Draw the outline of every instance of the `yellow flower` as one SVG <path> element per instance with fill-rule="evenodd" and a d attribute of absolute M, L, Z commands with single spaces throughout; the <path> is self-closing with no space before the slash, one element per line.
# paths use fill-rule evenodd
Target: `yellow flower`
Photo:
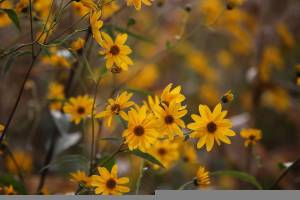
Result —
<path fill-rule="evenodd" d="M 142 108 L 131 109 L 128 113 L 128 129 L 124 130 L 122 135 L 125 139 L 125 143 L 128 144 L 128 148 L 131 150 L 138 149 L 144 152 L 153 144 L 155 143 L 157 139 L 159 134 L 156 129 L 156 121 L 153 115 L 152 114 L 147 112 L 147 107 L 145 106 L 140 107 Z"/>
<path fill-rule="evenodd" d="M 261 130 L 257 129 L 253 129 L 252 128 L 248 129 L 242 129 L 240 134 L 242 138 L 246 139 L 245 140 L 244 145 L 246 147 L 253 145 L 255 145 L 258 141 L 262 139 L 262 135 Z"/>
<path fill-rule="evenodd" d="M 173 84 L 171 82 L 170 84 L 166 86 L 166 87 L 163 91 L 161 95 L 161 101 L 166 104 L 169 105 L 173 100 L 176 103 L 180 103 L 184 101 L 185 100 L 185 96 L 182 94 L 181 93 L 181 86 L 178 86 L 171 90 Z"/>
<path fill-rule="evenodd" d="M 183 142 L 182 145 L 181 149 L 182 155 L 182 160 L 184 163 L 193 164 L 198 163 L 198 158 L 197 153 L 193 145 L 193 144 L 185 142 Z"/>
<path fill-rule="evenodd" d="M 72 3 L 72 7 L 73 7 L 75 13 L 81 16 L 84 16 L 90 12 L 90 9 L 89 8 L 85 6 L 80 2 L 73 1 Z"/>
<path fill-rule="evenodd" d="M 103 0 L 103 4 L 104 4 L 102 8 L 102 15 L 103 19 L 106 19 L 110 17 L 118 10 L 119 10 L 120 6 L 114 1 L 109 0 L 105 0 L 104 2 Z"/>
<path fill-rule="evenodd" d="M 153 96 L 155 97 L 149 96 L 148 97 L 147 101 L 143 101 L 143 105 L 147 107 L 149 109 L 147 110 L 152 112 L 155 107 L 160 105 L 160 100 L 158 96 Z"/>
<path fill-rule="evenodd" d="M 96 3 L 92 0 L 80 0 L 81 3 L 86 7 L 92 10 L 93 11 L 99 10 L 98 9 L 98 7 Z"/>
<path fill-rule="evenodd" d="M 281 112 L 285 111 L 291 106 L 290 97 L 288 93 L 285 89 L 277 87 L 276 87 L 269 90 L 268 90 L 263 94 L 262 99 L 263 104 L 275 109 L 276 111 Z"/>
<path fill-rule="evenodd" d="M 239 6 L 243 3 L 244 3 L 245 0 L 226 0 L 226 6 L 228 10 L 231 10 L 238 6 Z"/>
<path fill-rule="evenodd" d="M 32 157 L 29 153 L 22 151 L 18 150 L 12 152 L 14 156 L 16 162 L 21 169 L 23 173 L 28 173 L 32 171 Z M 16 167 L 14 162 L 10 157 L 6 157 L 5 162 L 6 167 L 11 173 L 16 174 L 18 173 L 18 169 Z"/>
<path fill-rule="evenodd" d="M 151 5 L 153 0 L 126 0 L 127 2 L 127 6 L 132 6 L 132 5 L 134 6 L 136 10 L 140 10 L 142 5 L 142 3 L 148 6 L 149 6 Z"/>
<path fill-rule="evenodd" d="M 213 84 L 209 83 L 204 83 L 199 86 L 198 95 L 199 95 L 201 100 L 205 102 L 206 104 L 211 105 L 215 105 L 219 102 L 220 98 L 220 94 L 217 87 Z"/>
<path fill-rule="evenodd" d="M 83 38 L 79 37 L 79 38 L 72 42 L 71 45 L 71 49 L 74 51 L 78 51 L 82 49 L 84 47 L 85 41 Z"/>
<path fill-rule="evenodd" d="M 81 183 L 87 186 L 91 186 L 91 181 L 92 181 L 91 177 L 87 176 L 85 172 L 83 171 L 78 170 L 78 171 L 71 173 L 70 172 L 71 180 L 72 181 L 77 182 L 79 184 Z"/>
<path fill-rule="evenodd" d="M 0 27 L 4 27 L 10 25 L 11 23 L 11 21 L 7 14 L 4 12 L 0 12 Z M 11 9 L 12 5 L 9 1 L 2 1 L 0 4 L 0 8 L 3 9 Z"/>
<path fill-rule="evenodd" d="M 177 135 L 183 137 L 183 133 L 181 129 L 181 128 L 185 128 L 185 124 L 183 120 L 181 118 L 187 114 L 187 111 L 184 106 L 183 108 L 180 103 L 175 103 L 177 102 L 173 101 L 167 106 L 167 105 L 163 103 L 162 106 L 163 107 L 159 106 L 154 107 L 153 111 L 155 115 L 158 119 L 157 120 L 157 125 L 159 128 L 162 135 L 160 136 L 167 136 L 171 140 Z"/>
<path fill-rule="evenodd" d="M 167 169 L 171 167 L 179 158 L 179 153 L 178 149 L 179 147 L 178 143 L 174 142 L 172 142 L 169 140 L 158 140 L 149 150 L 149 154 L 150 154 L 155 157 L 158 161 L 160 161 L 163 166 Z M 154 168 L 157 169 L 160 167 L 158 165 L 154 165 Z"/>
<path fill-rule="evenodd" d="M 194 184 L 200 188 L 202 187 L 206 187 L 206 186 L 210 185 L 210 178 L 208 170 L 207 172 L 205 168 L 206 167 L 200 166 L 198 170 L 197 171 L 197 175 L 195 181 L 194 179 Z"/>
<path fill-rule="evenodd" d="M 119 115 L 123 118 L 125 119 L 126 117 L 126 113 L 123 111 L 127 108 L 128 108 L 135 104 L 133 103 L 135 102 L 131 101 L 130 100 L 133 94 L 132 93 L 128 93 L 125 91 L 116 97 L 115 99 L 111 98 L 108 100 L 108 104 L 106 107 L 105 111 L 103 111 L 99 113 L 94 117 L 99 118 L 104 118 L 106 121 L 107 126 L 109 127 L 111 126 L 112 118 L 117 115 Z"/>
<path fill-rule="evenodd" d="M 88 117 L 90 117 L 92 110 L 93 103 L 93 99 L 86 95 L 85 96 L 81 96 L 75 97 L 77 98 L 72 97 L 68 100 L 70 101 L 64 105 L 63 109 L 65 113 L 70 115 L 71 117 L 71 121 L 74 121 L 75 124 L 79 124 L 81 121 L 82 120 Z"/>
<path fill-rule="evenodd" d="M 38 195 L 50 195 L 49 189 L 48 188 L 44 186 L 39 192 Z"/>
<path fill-rule="evenodd" d="M 222 111 L 222 107 L 221 104 L 217 104 L 212 113 L 207 105 L 199 105 L 199 110 L 200 116 L 195 114 L 190 115 L 195 122 L 188 124 L 188 128 L 192 130 L 191 137 L 194 138 L 200 138 L 197 144 L 197 148 L 202 148 L 206 143 L 206 150 L 211 151 L 213 147 L 215 140 L 219 146 L 223 142 L 229 145 L 231 142 L 228 136 L 234 136 L 235 132 L 231 130 L 232 124 L 230 120 L 223 118 L 227 115 L 227 111 Z"/>
<path fill-rule="evenodd" d="M 2 133 L 4 131 L 5 127 L 4 125 L 0 124 L 0 133 Z"/>
<path fill-rule="evenodd" d="M 35 11 L 36 11 L 38 16 L 43 20 L 46 21 L 46 20 L 51 9 L 50 9 L 52 4 L 52 0 L 36 0 L 34 1 L 33 2 L 33 7 Z"/>
<path fill-rule="evenodd" d="M 221 99 L 223 103 L 227 103 L 233 101 L 234 100 L 234 96 L 231 90 L 228 90 L 221 98 Z"/>
<path fill-rule="evenodd" d="M 291 48 L 295 46 L 296 42 L 294 37 L 290 31 L 289 31 L 287 26 L 286 25 L 282 23 L 278 23 L 276 26 L 276 29 L 277 33 L 285 45 Z"/>
<path fill-rule="evenodd" d="M 200 12 L 201 14 L 204 19 L 206 25 L 212 25 L 217 22 L 218 19 L 222 13 L 224 9 L 223 4 L 220 0 L 204 0 L 200 2 L 200 8 L 199 6 Z"/>
<path fill-rule="evenodd" d="M 71 66 L 71 65 L 64 54 L 60 51 L 59 51 L 55 48 L 51 48 L 50 50 L 51 54 L 52 55 L 43 57 L 43 62 L 47 64 L 50 64 L 56 67 L 61 67 L 69 69 Z"/>
<path fill-rule="evenodd" d="M 232 56 L 229 52 L 225 50 L 222 50 L 218 52 L 217 55 L 217 60 L 219 64 L 225 68 L 227 68 L 231 66 L 233 62 Z"/>
<path fill-rule="evenodd" d="M 98 167 L 98 169 L 99 175 L 93 175 L 91 185 L 95 187 L 95 194 L 110 195 L 120 195 L 123 193 L 127 193 L 131 190 L 126 186 L 123 185 L 129 183 L 129 179 L 126 177 L 118 178 L 118 169 L 117 165 L 113 165 L 112 169 L 110 173 L 106 168 L 102 167 Z"/>
<path fill-rule="evenodd" d="M 26 12 L 27 9 L 29 5 L 29 0 L 21 0 L 16 4 L 16 8 L 15 9 L 17 13 Z"/>
<path fill-rule="evenodd" d="M 62 84 L 55 82 L 53 82 L 49 84 L 48 90 L 47 99 L 51 101 L 50 105 L 50 109 L 53 110 L 61 110 L 63 103 L 62 105 L 62 101 L 65 99 L 64 90 L 64 86 Z"/>
<path fill-rule="evenodd" d="M 14 189 L 12 185 L 8 185 L 10 186 L 5 186 L 3 189 L 3 194 L 6 195 L 16 195 L 17 193 Z"/>
<path fill-rule="evenodd" d="M 127 39 L 127 34 L 118 34 L 114 42 L 112 39 L 109 35 L 103 32 L 102 35 L 104 40 L 102 45 L 101 46 L 105 49 L 102 51 L 100 51 L 100 54 L 105 56 L 106 62 L 106 67 L 111 70 L 114 64 L 122 69 L 126 71 L 128 70 L 128 65 L 133 65 L 133 61 L 127 56 L 133 51 L 126 45 L 124 45 Z"/>
<path fill-rule="evenodd" d="M 102 28 L 103 24 L 103 21 L 99 18 L 101 18 L 101 14 L 102 14 L 101 10 L 100 10 L 96 12 L 92 12 L 90 16 L 90 21 L 91 29 L 93 37 L 95 40 L 99 45 L 103 45 L 103 41 L 102 36 L 100 30 Z"/>

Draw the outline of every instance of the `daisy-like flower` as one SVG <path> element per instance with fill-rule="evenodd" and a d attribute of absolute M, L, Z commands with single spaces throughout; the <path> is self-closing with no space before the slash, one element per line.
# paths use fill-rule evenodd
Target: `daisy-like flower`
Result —
<path fill-rule="evenodd" d="M 98 169 L 99 175 L 93 175 L 91 185 L 96 188 L 95 189 L 95 194 L 112 195 L 120 195 L 123 193 L 127 193 L 131 190 L 126 186 L 123 185 L 129 183 L 129 179 L 126 177 L 118 178 L 118 169 L 117 165 L 113 165 L 112 169 L 110 173 L 106 168 L 102 167 L 98 167 Z"/>
<path fill-rule="evenodd" d="M 148 97 L 147 101 L 145 101 L 147 100 L 143 101 L 143 105 L 145 105 L 148 109 L 149 111 L 153 111 L 153 108 L 160 105 L 160 100 L 158 96 L 153 96 L 155 97 L 149 96 Z"/>
<path fill-rule="evenodd" d="M 17 13 L 26 12 L 29 5 L 29 0 L 21 0 L 16 4 L 16 8 L 15 9 Z"/>
<path fill-rule="evenodd" d="M 103 111 L 99 113 L 94 117 L 99 118 L 104 118 L 108 127 L 110 127 L 112 122 L 112 118 L 117 115 L 120 115 L 123 119 L 127 118 L 124 110 L 134 105 L 134 102 L 130 100 L 133 94 L 132 93 L 128 93 L 125 91 L 116 97 L 115 99 L 111 98 L 108 100 L 108 104 L 106 107 L 105 111 Z"/>
<path fill-rule="evenodd" d="M 85 172 L 83 171 L 78 170 L 78 171 L 71 173 L 70 172 L 71 180 L 71 181 L 76 182 L 79 184 L 81 183 L 87 186 L 91 186 L 91 181 L 92 181 L 91 177 L 87 176 Z"/>
<path fill-rule="evenodd" d="M 71 122 L 72 120 L 75 124 L 79 124 L 81 121 L 82 120 L 90 116 L 92 111 L 93 103 L 93 99 L 86 95 L 84 96 L 79 96 L 75 98 L 73 97 L 70 98 L 68 104 L 67 102 L 63 108 L 63 109 L 65 113 L 70 115 L 71 117 Z"/>
<path fill-rule="evenodd" d="M 127 71 L 128 69 L 128 65 L 132 65 L 134 63 L 133 62 L 128 55 L 132 52 L 131 48 L 126 45 L 125 44 L 126 41 L 128 36 L 127 34 L 118 34 L 114 42 L 112 39 L 109 35 L 103 32 L 102 31 L 102 35 L 104 40 L 102 45 L 101 46 L 105 49 L 99 52 L 100 54 L 105 56 L 107 69 L 112 69 L 114 64 L 123 70 Z"/>
<path fill-rule="evenodd" d="M 246 147 L 253 145 L 255 145 L 258 141 L 262 139 L 262 134 L 261 130 L 257 129 L 249 128 L 251 129 L 242 129 L 240 134 L 242 138 L 246 139 L 245 140 L 244 145 Z"/>
<path fill-rule="evenodd" d="M 171 89 L 173 84 L 171 82 L 170 84 L 166 86 L 166 87 L 163 91 L 161 95 L 161 101 L 166 104 L 170 104 L 171 101 L 175 101 L 176 103 L 180 103 L 184 101 L 185 100 L 185 96 L 182 94 L 181 93 L 181 86 L 178 86 L 173 89 Z"/>
<path fill-rule="evenodd" d="M 151 5 L 153 0 L 127 0 L 127 6 L 132 6 L 132 5 L 134 6 L 136 10 L 140 10 L 142 5 L 142 3 L 148 6 L 149 6 Z"/>
<path fill-rule="evenodd" d="M 190 134 L 192 138 L 200 138 L 197 144 L 197 148 L 202 148 L 206 144 L 206 151 L 211 151 L 214 145 L 215 140 L 219 146 L 223 142 L 227 144 L 231 143 L 229 136 L 234 136 L 235 132 L 231 130 L 232 124 L 230 120 L 223 118 L 227 115 L 227 111 L 222 111 L 222 107 L 220 103 L 214 108 L 213 112 L 205 105 L 199 105 L 199 110 L 200 116 L 195 114 L 190 115 L 195 122 L 188 124 L 188 128 L 194 131 Z"/>
<path fill-rule="evenodd" d="M 125 143 L 128 144 L 128 148 L 131 150 L 138 149 L 144 152 L 148 149 L 149 149 L 151 145 L 155 143 L 159 134 L 157 131 L 156 126 L 156 121 L 152 113 L 147 112 L 147 110 L 146 106 L 142 106 L 141 108 L 131 109 L 128 113 L 128 127 L 127 129 L 123 131 L 123 136 L 125 139 Z"/>
<path fill-rule="evenodd" d="M 93 12 L 91 13 L 90 17 L 90 21 L 91 29 L 93 37 L 98 44 L 101 45 L 103 44 L 103 41 L 102 36 L 100 30 L 101 29 L 103 25 L 103 21 L 100 19 L 102 14 L 102 12 L 100 9 L 99 11 Z"/>
<path fill-rule="evenodd" d="M 171 142 L 170 140 L 159 140 L 149 149 L 149 153 L 153 156 L 159 161 L 160 161 L 163 166 L 168 169 L 169 168 L 179 159 L 179 144 L 175 142 Z M 157 169 L 160 167 L 158 165 L 154 165 L 154 168 Z"/>
<path fill-rule="evenodd" d="M 195 179 L 194 180 L 194 185 L 199 187 L 199 188 L 208 186 L 210 183 L 210 179 L 208 170 L 207 172 L 205 168 L 206 167 L 200 166 L 198 170 L 197 171 L 197 175 Z"/>
<path fill-rule="evenodd" d="M 234 96 L 231 90 L 229 90 L 221 97 L 221 101 L 224 103 L 227 103 L 233 101 L 234 100 Z"/>
<path fill-rule="evenodd" d="M 72 42 L 71 44 L 71 48 L 72 50 L 77 52 L 79 51 L 84 47 L 85 41 L 83 38 L 79 37 L 79 38 Z"/>
<path fill-rule="evenodd" d="M 183 137 L 183 133 L 181 129 L 181 128 L 185 128 L 185 124 L 183 120 L 181 118 L 187 114 L 187 110 L 183 107 L 182 107 L 180 103 L 175 103 L 177 102 L 173 101 L 168 105 L 167 105 L 163 103 L 162 106 L 156 106 L 153 110 L 154 113 L 157 118 L 157 125 L 159 128 L 162 134 L 164 134 L 160 136 L 168 136 L 170 140 L 173 140 L 174 136 L 178 135 Z"/>

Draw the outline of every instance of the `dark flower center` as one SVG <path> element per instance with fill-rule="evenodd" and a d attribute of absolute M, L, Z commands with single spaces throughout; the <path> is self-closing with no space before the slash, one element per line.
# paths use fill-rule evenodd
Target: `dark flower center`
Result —
<path fill-rule="evenodd" d="M 85 112 L 85 108 L 80 106 L 79 108 L 78 106 L 77 113 L 80 114 L 84 114 Z"/>
<path fill-rule="evenodd" d="M 118 114 L 121 109 L 120 105 L 119 104 L 115 104 L 111 106 L 111 109 L 112 113 Z"/>
<path fill-rule="evenodd" d="M 116 182 L 114 179 L 109 179 L 106 183 L 107 188 L 112 189 L 114 189 L 115 188 L 117 183 Z"/>
<path fill-rule="evenodd" d="M 165 118 L 165 123 L 167 124 L 171 124 L 175 121 L 174 120 L 173 116 L 169 115 L 168 114 Z"/>
<path fill-rule="evenodd" d="M 110 50 L 110 53 L 114 55 L 118 55 L 120 51 L 120 49 L 117 45 L 113 45 Z"/>
<path fill-rule="evenodd" d="M 139 125 L 135 127 L 134 130 L 134 134 L 137 136 L 142 136 L 143 135 L 145 131 L 143 127 Z"/>
<path fill-rule="evenodd" d="M 208 132 L 213 133 L 217 130 L 217 125 L 213 122 L 212 121 L 207 124 L 207 128 Z"/>
<path fill-rule="evenodd" d="M 255 136 L 253 135 L 252 135 L 248 138 L 252 141 L 255 140 Z"/>
<path fill-rule="evenodd" d="M 165 148 L 159 148 L 158 150 L 158 154 L 162 156 L 166 154 L 167 152 Z"/>
<path fill-rule="evenodd" d="M 186 156 L 185 156 L 182 158 L 184 162 L 189 162 L 189 158 Z"/>

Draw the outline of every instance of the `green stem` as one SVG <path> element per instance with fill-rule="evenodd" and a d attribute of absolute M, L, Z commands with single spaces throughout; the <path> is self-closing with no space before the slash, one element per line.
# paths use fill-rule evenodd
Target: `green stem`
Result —
<path fill-rule="evenodd" d="M 180 186 L 177 190 L 184 190 L 185 187 L 193 183 L 193 181 L 188 181 L 190 182 L 187 182 Z"/>
<path fill-rule="evenodd" d="M 136 189 L 135 194 L 138 195 L 140 190 L 141 182 L 143 176 L 144 170 L 144 159 L 142 159 L 140 166 L 139 172 L 139 176 L 136 183 Z"/>

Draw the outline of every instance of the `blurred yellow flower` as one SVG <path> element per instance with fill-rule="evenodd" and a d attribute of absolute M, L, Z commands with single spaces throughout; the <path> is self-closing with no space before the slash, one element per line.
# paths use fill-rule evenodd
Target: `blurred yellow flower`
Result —
<path fill-rule="evenodd" d="M 92 0 L 79 0 L 83 5 L 93 11 L 97 11 L 98 9 L 98 7 L 96 3 Z"/>
<path fill-rule="evenodd" d="M 70 115 L 72 121 L 76 124 L 78 124 L 84 119 L 91 116 L 92 109 L 93 103 L 93 99 L 88 96 L 89 95 L 85 95 L 83 96 L 77 96 L 76 98 L 72 97 L 69 100 L 64 106 L 63 109 L 65 113 Z"/>
<path fill-rule="evenodd" d="M 4 12 L 0 12 L 0 28 L 3 27 L 7 26 L 11 24 L 11 21 L 7 14 L 7 13 Z M 12 8 L 12 5 L 10 1 L 2 1 L 0 4 L 0 8 L 3 9 L 8 9 Z"/>
<path fill-rule="evenodd" d="M 229 90 L 221 97 L 221 101 L 224 103 L 227 103 L 233 101 L 234 100 L 234 96 L 231 90 Z"/>
<path fill-rule="evenodd" d="M 8 185 L 10 186 L 5 186 L 2 188 L 0 188 L 0 194 L 4 193 L 2 194 L 6 195 L 16 195 L 17 193 L 14 189 L 12 185 Z"/>
<path fill-rule="evenodd" d="M 247 147 L 251 145 L 251 146 L 256 144 L 258 141 L 262 139 L 262 135 L 261 130 L 257 129 L 253 129 L 251 128 L 249 129 L 242 129 L 240 134 L 242 138 L 244 138 L 245 139 L 244 146 Z"/>
<path fill-rule="evenodd" d="M 53 110 L 61 110 L 62 106 L 63 103 L 61 102 L 65 99 L 64 90 L 64 86 L 62 84 L 55 82 L 51 82 L 48 88 L 47 99 L 51 101 L 50 105 L 50 109 Z"/>
<path fill-rule="evenodd" d="M 95 40 L 99 45 L 103 45 L 103 41 L 102 36 L 100 30 L 101 29 L 103 25 L 103 21 L 101 20 L 101 16 L 102 12 L 100 9 L 99 11 L 93 12 L 91 13 L 90 18 L 90 24 L 93 37 Z"/>
<path fill-rule="evenodd" d="M 262 101 L 264 105 L 274 108 L 276 111 L 281 112 L 286 111 L 290 106 L 291 105 L 288 92 L 284 89 L 277 87 L 270 90 L 268 90 L 263 94 Z"/>
<path fill-rule="evenodd" d="M 182 145 L 180 153 L 181 152 L 182 161 L 187 164 L 194 164 L 198 163 L 198 158 L 197 153 L 195 149 L 193 144 L 187 142 L 183 142 Z"/>
<path fill-rule="evenodd" d="M 226 0 L 226 8 L 229 10 L 231 10 L 238 6 L 239 6 L 243 3 L 244 3 L 245 0 Z"/>
<path fill-rule="evenodd" d="M 198 170 L 196 175 L 196 179 L 194 180 L 194 184 L 200 188 L 204 187 L 208 187 L 206 186 L 210 185 L 210 178 L 208 170 L 207 172 L 205 168 L 206 167 L 200 166 Z"/>
<path fill-rule="evenodd" d="M 131 150 L 138 149 L 141 151 L 145 152 L 150 146 L 156 142 L 159 135 L 158 131 L 156 130 L 157 124 L 156 126 L 156 121 L 154 117 L 151 113 L 147 112 L 147 107 L 145 106 L 140 107 L 142 108 L 131 109 L 128 113 L 128 129 L 124 130 L 122 135 L 125 139 L 125 143 L 128 144 L 128 148 Z"/>
<path fill-rule="evenodd" d="M 185 100 L 185 96 L 182 94 L 181 93 L 181 86 L 178 86 L 173 89 L 171 89 L 173 84 L 171 82 L 170 84 L 166 86 L 166 87 L 163 91 L 161 95 L 161 101 L 167 105 L 168 105 L 172 102 L 179 103 L 183 102 Z"/>
<path fill-rule="evenodd" d="M 23 151 L 17 150 L 15 151 L 12 152 L 12 153 L 16 162 L 24 174 L 25 173 L 30 173 L 32 170 L 32 163 L 33 163 L 32 159 L 32 155 L 29 153 Z M 14 162 L 10 157 L 6 157 L 5 162 L 6 168 L 7 166 L 8 171 L 14 174 L 17 174 L 18 172 L 18 170 Z"/>
<path fill-rule="evenodd" d="M 41 20 L 46 21 L 47 18 L 51 9 L 50 9 L 52 4 L 52 0 L 37 0 L 33 1 L 33 7 L 36 12 L 37 12 L 37 16 L 41 18 Z"/>
<path fill-rule="evenodd" d="M 127 2 L 127 6 L 132 6 L 132 5 L 134 6 L 136 10 L 140 10 L 142 5 L 142 3 L 148 6 L 150 6 L 154 0 L 126 0 Z"/>
<path fill-rule="evenodd" d="M 221 142 L 228 144 L 232 143 L 228 137 L 234 136 L 235 132 L 231 130 L 232 124 L 230 120 L 223 118 L 227 115 L 227 111 L 222 111 L 222 106 L 220 103 L 216 105 L 212 113 L 208 106 L 204 105 L 199 105 L 199 110 L 200 116 L 195 114 L 190 115 L 195 122 L 188 124 L 188 128 L 192 130 L 191 137 L 194 138 L 200 138 L 197 144 L 197 148 L 202 148 L 205 144 L 207 152 L 211 151 L 214 145 L 214 141 L 216 141 L 218 145 L 221 145 Z"/>
<path fill-rule="evenodd" d="M 95 189 L 95 194 L 110 195 L 120 195 L 123 193 L 127 193 L 130 191 L 129 187 L 123 185 L 129 183 L 129 178 L 126 177 L 118 178 L 118 169 L 117 165 L 113 165 L 112 169 L 110 173 L 106 168 L 102 167 L 98 167 L 98 169 L 99 175 L 93 175 L 91 185 L 96 188 Z"/>
<path fill-rule="evenodd" d="M 229 68 L 233 63 L 233 59 L 231 54 L 227 51 L 223 49 L 221 50 L 217 53 L 217 60 L 219 64 L 225 68 Z"/>
<path fill-rule="evenodd" d="M 171 101 L 169 105 L 162 103 L 162 106 L 157 106 L 152 109 L 154 113 L 157 118 L 157 122 L 156 122 L 161 134 L 160 137 L 162 137 L 166 136 L 171 140 L 177 135 L 182 137 L 184 136 L 181 128 L 185 128 L 185 124 L 183 120 L 181 118 L 185 116 L 187 114 L 187 110 L 178 103 L 174 100 L 172 101 Z"/>
<path fill-rule="evenodd" d="M 276 26 L 276 30 L 279 36 L 285 45 L 291 48 L 295 46 L 296 42 L 294 37 L 290 31 L 289 31 L 287 26 L 283 23 L 278 23 Z"/>
<path fill-rule="evenodd" d="M 149 64 L 151 65 L 146 65 L 141 73 L 138 74 L 138 76 L 131 77 L 133 76 L 130 75 L 135 73 L 134 71 L 123 78 L 123 79 L 127 80 L 124 78 L 132 77 L 128 83 L 128 85 L 132 87 L 145 88 L 149 88 L 154 85 L 154 84 L 158 79 L 159 75 L 159 71 L 156 66 L 157 65 Z M 120 74 L 121 75 L 124 73 Z"/>
<path fill-rule="evenodd" d="M 132 50 L 126 45 L 124 45 L 127 39 L 127 34 L 118 34 L 114 42 L 111 37 L 107 34 L 103 32 L 102 31 L 102 35 L 104 40 L 102 45 L 101 46 L 105 49 L 101 51 L 100 50 L 100 54 L 105 56 L 107 69 L 112 69 L 112 68 L 114 64 L 122 69 L 126 71 L 128 70 L 128 65 L 132 65 L 134 63 L 133 62 L 128 55 L 131 54 Z"/>
<path fill-rule="evenodd" d="M 105 122 L 105 124 L 109 127 L 111 126 L 112 120 L 114 116 L 119 115 L 126 120 L 127 116 L 124 110 L 134 105 L 134 102 L 130 100 L 133 94 L 131 93 L 127 93 L 126 91 L 124 92 L 123 92 L 114 99 L 112 98 L 108 99 L 108 104 L 106 107 L 105 111 L 99 112 L 101 113 L 96 114 L 95 118 L 104 118 Z"/>
<path fill-rule="evenodd" d="M 78 38 L 74 41 L 71 43 L 71 49 L 74 51 L 78 51 L 82 50 L 83 46 L 84 48 L 85 40 L 82 38 L 80 37 Z"/>
<path fill-rule="evenodd" d="M 199 9 L 201 14 L 204 19 L 204 23 L 207 25 L 212 25 L 217 22 L 218 19 L 224 10 L 224 6 L 222 2 L 219 0 L 203 0 L 200 2 Z"/>
<path fill-rule="evenodd" d="M 29 0 L 21 0 L 16 4 L 16 8 L 15 9 L 17 13 L 26 12 L 29 5 Z"/>
<path fill-rule="evenodd" d="M 51 48 L 50 51 L 51 55 L 50 56 L 46 56 L 42 58 L 42 61 L 46 64 L 51 64 L 52 66 L 65 68 L 68 69 L 72 66 L 71 65 L 63 53 L 62 53 L 55 48 Z"/>
<path fill-rule="evenodd" d="M 205 102 L 206 104 L 211 105 L 215 105 L 219 102 L 220 94 L 217 87 L 214 85 L 210 83 L 204 83 L 199 86 L 198 96 L 199 95 L 201 100 Z"/>
<path fill-rule="evenodd" d="M 88 187 L 90 187 L 91 186 L 92 178 L 86 175 L 87 174 L 83 171 L 77 170 L 76 172 L 70 173 L 71 179 L 71 181 L 73 181 L 79 184 L 81 184 L 81 183 Z"/>
<path fill-rule="evenodd" d="M 0 133 L 2 133 L 4 131 L 5 127 L 4 125 L 0 124 Z"/>
<path fill-rule="evenodd" d="M 119 10 L 120 7 L 117 2 L 109 0 L 104 0 L 103 3 L 102 11 L 102 15 L 103 19 L 106 19 L 112 16 L 115 12 Z"/>
<path fill-rule="evenodd" d="M 74 12 L 80 16 L 84 16 L 88 14 L 90 11 L 90 9 L 82 4 L 79 0 L 79 2 L 74 1 L 73 0 L 72 5 Z"/>
<path fill-rule="evenodd" d="M 159 140 L 150 148 L 148 152 L 153 156 L 159 161 L 160 161 L 163 166 L 167 169 L 168 169 L 178 160 L 180 156 L 179 151 L 179 144 L 175 142 L 173 142 L 169 140 Z M 161 168 L 157 165 L 154 165 L 155 170 Z"/>

